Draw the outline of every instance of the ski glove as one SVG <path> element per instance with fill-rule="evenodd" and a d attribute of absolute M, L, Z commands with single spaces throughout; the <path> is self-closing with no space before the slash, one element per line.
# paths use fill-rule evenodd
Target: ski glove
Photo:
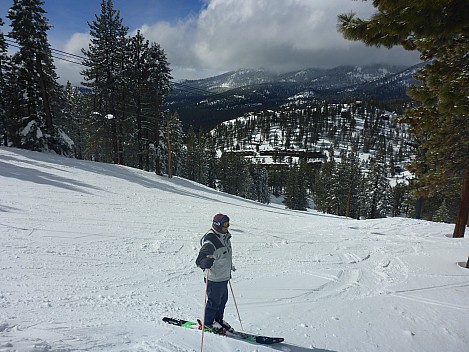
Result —
<path fill-rule="evenodd" d="M 212 267 L 214 260 L 215 259 L 211 258 L 206 257 L 202 259 L 201 259 L 199 263 L 199 267 L 203 269 L 208 269 Z"/>

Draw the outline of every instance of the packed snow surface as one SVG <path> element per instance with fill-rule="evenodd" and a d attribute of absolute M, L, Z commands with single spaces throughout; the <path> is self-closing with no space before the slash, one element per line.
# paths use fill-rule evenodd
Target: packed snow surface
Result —
<path fill-rule="evenodd" d="M 244 330 L 260 334 L 285 337 L 284 344 L 263 346 L 205 333 L 203 350 L 209 352 L 297 351 L 302 352 L 394 351 L 457 352 L 467 351 L 469 344 L 469 270 L 464 268 L 469 250 L 469 239 L 451 239 L 453 225 L 401 218 L 356 220 L 309 211 L 305 212 L 287 210 L 280 204 L 264 205 L 219 192 L 181 178 L 168 178 L 126 167 L 71 159 L 49 154 L 0 147 L 0 351 L 162 351 L 166 352 L 201 351 L 201 332 L 171 326 L 160 320 L 165 316 L 192 320 L 202 316 L 204 294 L 203 273 L 194 263 L 199 247 L 199 239 L 209 228 L 214 214 L 221 212 L 230 215 L 234 260 L 237 271 L 233 273 L 232 285 Z M 224 318 L 237 329 L 242 329 L 231 295 Z"/>

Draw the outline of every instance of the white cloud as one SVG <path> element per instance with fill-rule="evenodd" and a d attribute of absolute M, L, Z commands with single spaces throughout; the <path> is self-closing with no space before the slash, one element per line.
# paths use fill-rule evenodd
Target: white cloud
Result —
<path fill-rule="evenodd" d="M 76 55 L 77 57 L 61 55 L 57 53 L 54 53 L 55 56 L 65 58 L 66 60 L 56 58 L 55 61 L 56 71 L 59 77 L 59 82 L 65 85 L 68 80 L 74 85 L 80 85 L 84 78 L 79 73 L 85 68 L 79 64 L 83 61 L 78 57 L 83 57 L 81 50 L 83 48 L 87 48 L 90 41 L 90 37 L 89 33 L 74 33 L 66 42 L 61 50 L 70 54 Z"/>
<path fill-rule="evenodd" d="M 261 67 L 278 71 L 285 71 L 310 67 L 319 67 L 324 68 L 342 65 L 389 63 L 410 65 L 418 62 L 418 55 L 396 48 L 391 50 L 366 47 L 361 43 L 346 41 L 336 29 L 338 14 L 353 11 L 364 17 L 368 17 L 375 10 L 370 1 L 334 0 L 206 0 L 204 7 L 196 17 L 188 17 L 175 23 L 163 22 L 144 25 L 140 29 L 145 37 L 151 41 L 159 43 L 166 53 L 172 68 L 174 79 L 194 78 L 241 68 L 257 68 Z M 67 44 L 71 51 L 86 44 L 87 36 L 77 34 Z"/>
<path fill-rule="evenodd" d="M 181 21 L 173 25 L 167 22 L 159 22 L 153 25 L 143 25 L 140 29 L 145 38 L 151 41 L 159 43 L 166 53 L 171 56 L 169 60 L 171 64 L 182 65 L 184 66 L 193 64 L 192 44 L 194 40 L 194 36 L 192 20 L 187 20 L 185 21 Z"/>
<path fill-rule="evenodd" d="M 173 25 L 166 23 L 159 23 L 144 28 L 146 37 L 161 44 L 165 50 L 171 63 L 177 66 L 188 66 L 195 69 L 230 70 L 247 67 L 252 68 L 262 67 L 282 71 L 307 67 L 331 67 L 348 64 L 364 64 L 381 63 L 412 64 L 418 62 L 418 56 L 414 53 L 408 53 L 399 48 L 391 50 L 365 47 L 362 43 L 346 41 L 336 29 L 338 14 L 353 11 L 367 18 L 374 10 L 370 2 L 342 0 L 207 0 L 205 8 L 200 12 L 197 18 L 191 18 Z"/>
<path fill-rule="evenodd" d="M 82 56 L 81 49 L 84 48 L 88 48 L 88 45 L 90 41 L 90 37 L 89 33 L 74 33 L 66 43 L 64 47 L 64 51 L 73 54 L 80 56 Z"/>

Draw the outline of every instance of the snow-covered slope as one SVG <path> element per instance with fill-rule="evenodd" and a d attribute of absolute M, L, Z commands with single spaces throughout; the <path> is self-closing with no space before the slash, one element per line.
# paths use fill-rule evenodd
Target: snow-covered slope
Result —
<path fill-rule="evenodd" d="M 453 226 L 400 218 L 359 221 L 316 213 L 290 211 L 277 204 L 268 206 L 224 194 L 180 178 L 169 179 L 126 167 L 69 159 L 47 154 L 0 147 L 0 351 L 156 351 L 175 352 L 200 350 L 201 333 L 169 326 L 161 321 L 163 315 L 191 319 L 202 316 L 204 298 L 202 272 L 194 266 L 200 236 L 209 228 L 212 216 L 220 211 L 231 216 L 235 264 L 237 268 L 232 283 L 244 328 L 252 332 L 285 337 L 285 343 L 273 347 L 259 346 L 214 335 L 205 335 L 204 352 L 233 351 L 361 351 L 465 351 L 469 345 L 469 271 L 461 266 L 468 256 L 469 240 L 448 238 Z M 225 318 L 236 328 L 241 328 L 231 296 Z"/>

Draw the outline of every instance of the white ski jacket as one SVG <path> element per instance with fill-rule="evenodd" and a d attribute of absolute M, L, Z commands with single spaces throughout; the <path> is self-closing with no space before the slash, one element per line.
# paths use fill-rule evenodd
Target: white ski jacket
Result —
<path fill-rule="evenodd" d="M 206 258 L 213 258 L 213 265 L 208 269 L 203 269 L 208 271 L 208 277 L 209 281 L 219 282 L 231 280 L 231 273 L 233 265 L 232 260 L 231 233 L 222 234 L 212 229 L 202 237 L 200 241 L 202 246 L 199 252 L 199 254 L 196 260 L 196 264 L 200 267 L 201 261 Z"/>

